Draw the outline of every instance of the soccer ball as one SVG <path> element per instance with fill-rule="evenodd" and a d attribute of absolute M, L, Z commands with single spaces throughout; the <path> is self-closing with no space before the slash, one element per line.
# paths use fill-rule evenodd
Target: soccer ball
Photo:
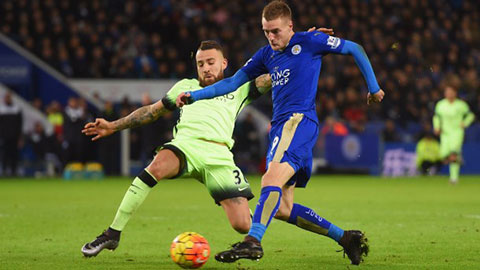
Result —
<path fill-rule="evenodd" d="M 177 264 L 183 268 L 191 269 L 200 267 L 206 263 L 209 257 L 210 253 L 210 247 L 207 240 L 201 235 L 197 233 L 193 232 L 184 232 L 176 237 L 172 242 L 170 250 L 170 254 L 173 261 Z"/>

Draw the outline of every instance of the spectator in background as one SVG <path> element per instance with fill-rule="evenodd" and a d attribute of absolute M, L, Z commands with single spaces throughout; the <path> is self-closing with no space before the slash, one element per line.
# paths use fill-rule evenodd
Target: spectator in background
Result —
<path fill-rule="evenodd" d="M 472 110 L 473 109 L 476 116 L 476 119 L 480 119 L 480 95 L 478 95 L 474 103 L 474 106 L 472 106 Z"/>
<path fill-rule="evenodd" d="M 134 109 L 134 106 L 130 101 L 128 97 L 129 96 L 125 96 L 122 100 L 120 104 L 119 103 L 120 109 L 119 107 L 120 117 L 128 116 L 126 115 L 130 114 Z"/>
<path fill-rule="evenodd" d="M 36 109 L 41 112 L 43 112 L 43 104 L 42 99 L 38 98 L 35 98 L 31 103 L 32 106 Z"/>
<path fill-rule="evenodd" d="M 400 140 L 400 136 L 398 135 L 398 131 L 396 130 L 396 126 L 394 121 L 390 119 L 387 119 L 385 123 L 385 127 L 382 133 L 382 137 L 384 142 L 399 142 Z"/>
<path fill-rule="evenodd" d="M 46 141 L 46 136 L 43 125 L 39 122 L 35 122 L 33 131 L 31 133 L 28 139 L 28 141 L 32 146 L 36 161 L 40 161 L 44 159 L 47 148 Z"/>
<path fill-rule="evenodd" d="M 325 141 L 327 135 L 344 136 L 348 135 L 349 133 L 348 129 L 344 123 L 340 121 L 334 116 L 330 115 L 325 118 L 324 124 L 320 131 L 320 135 L 316 143 L 316 147 L 314 149 L 314 155 L 318 157 L 325 157 Z"/>
<path fill-rule="evenodd" d="M 56 101 L 52 101 L 48 106 L 46 110 L 47 116 L 48 121 L 51 123 L 54 129 L 54 133 L 59 141 L 63 140 L 63 130 L 64 116 L 61 111 L 61 105 Z"/>
<path fill-rule="evenodd" d="M 140 150 L 141 148 L 139 135 L 140 131 L 140 129 L 136 128 L 138 129 L 131 129 L 130 132 L 130 158 L 133 160 L 138 160 L 140 157 Z M 122 101 L 119 105 L 119 117 L 121 118 L 126 116 L 136 109 L 136 106 L 129 100 L 128 96 L 125 96 L 122 100 Z"/>
<path fill-rule="evenodd" d="M 354 88 L 350 87 L 346 90 L 344 108 L 343 112 L 343 116 L 347 123 L 350 128 L 350 132 L 360 134 L 364 132 L 366 120 L 367 121 L 365 104 L 362 99 Z"/>
<path fill-rule="evenodd" d="M 320 132 L 322 136 L 324 136 L 328 134 L 330 134 L 338 136 L 344 136 L 348 135 L 348 130 L 347 128 L 342 122 L 331 116 L 328 116 L 325 120 L 324 126 L 322 128 Z"/>
<path fill-rule="evenodd" d="M 138 134 L 139 138 L 140 150 L 140 159 L 143 165 L 148 165 L 154 156 L 155 148 L 162 145 L 162 142 L 160 133 L 162 124 L 161 119 L 157 119 L 159 120 L 153 122 L 148 125 L 145 125 L 139 128 L 139 132 Z M 142 94 L 142 99 L 141 106 L 149 105 L 153 103 L 151 98 L 148 93 Z"/>
<path fill-rule="evenodd" d="M 426 134 L 432 133 L 433 129 L 431 122 L 427 121 L 425 121 L 421 123 L 421 130 L 416 134 L 415 135 L 415 141 L 419 141 L 426 136 Z"/>
<path fill-rule="evenodd" d="M 64 116 L 63 134 L 64 134 L 63 148 L 66 152 L 66 163 L 75 162 L 73 161 L 79 162 L 83 161 L 84 139 L 82 135 L 81 131 L 84 125 L 84 109 L 80 106 L 78 98 L 74 97 L 69 98 L 67 106 L 65 107 Z"/>
<path fill-rule="evenodd" d="M 186 77 L 188 76 L 187 71 L 187 67 L 185 63 L 183 62 L 179 62 L 174 65 L 174 72 L 171 74 L 172 78 L 179 78 Z"/>
<path fill-rule="evenodd" d="M 173 139 L 173 130 L 179 118 L 179 111 L 175 111 L 166 114 L 155 122 L 158 123 L 158 128 L 160 136 L 159 138 L 160 140 L 160 144 L 158 145 L 162 145 L 169 141 Z"/>
<path fill-rule="evenodd" d="M 63 148 L 64 138 L 63 129 L 64 119 L 64 115 L 62 112 L 62 108 L 59 102 L 53 100 L 46 108 L 47 119 L 53 127 L 53 134 L 50 138 L 50 149 L 47 155 L 47 163 L 53 164 L 53 169 L 47 169 L 47 175 L 54 175 L 56 171 L 57 173 L 62 171 L 64 163 L 66 159 L 66 154 Z"/>
<path fill-rule="evenodd" d="M 94 143 L 88 138 L 84 136 L 80 136 L 83 140 L 82 145 L 83 149 L 82 154 L 80 161 L 84 162 L 98 161 L 98 144 Z M 79 98 L 78 101 L 79 107 L 83 113 L 80 120 L 82 124 L 83 129 L 83 125 L 89 122 L 95 121 L 95 114 L 93 110 L 89 110 L 87 101 L 83 98 Z"/>
<path fill-rule="evenodd" d="M 107 69 L 108 71 L 107 65 L 104 54 L 104 51 L 102 47 L 98 46 L 95 46 L 92 53 L 92 58 L 91 71 L 90 71 L 93 77 L 98 78 L 104 78 L 107 74 Z"/>
<path fill-rule="evenodd" d="M 335 98 L 331 97 L 326 97 L 324 101 L 321 105 L 316 108 L 321 111 L 318 115 L 319 119 L 324 120 L 329 116 L 334 118 L 335 119 L 339 119 L 340 117 L 340 106 L 337 106 L 337 103 Z"/>
<path fill-rule="evenodd" d="M 48 138 L 46 134 L 43 125 L 39 122 L 34 123 L 34 128 L 27 140 L 27 143 L 31 145 L 34 154 L 34 158 L 33 160 L 35 171 L 41 171 L 45 170 L 46 166 L 46 159 L 45 159 L 47 151 L 50 151 L 51 147 L 50 143 L 50 138 Z"/>
<path fill-rule="evenodd" d="M 120 133 L 115 133 L 110 136 L 98 142 L 99 152 L 99 161 L 104 167 L 105 174 L 110 175 L 116 175 L 120 174 Z M 100 114 L 100 118 L 104 118 L 108 121 L 113 121 L 119 118 L 117 114 L 114 109 L 113 102 L 107 101 L 104 105 L 104 111 Z"/>
<path fill-rule="evenodd" d="M 58 64 L 58 68 L 60 72 L 69 77 L 72 77 L 74 74 L 73 68 L 71 64 L 69 55 L 67 50 L 65 47 L 61 47 L 59 51 L 58 59 L 59 57 Z"/>
<path fill-rule="evenodd" d="M 258 173 L 258 165 L 262 157 L 260 151 L 258 151 L 260 148 L 260 143 L 259 132 L 256 127 L 254 118 L 251 113 L 247 113 L 247 114 L 243 121 L 237 122 L 234 132 L 235 144 L 233 149 L 235 160 L 238 166 L 243 170 L 250 173 Z"/>
<path fill-rule="evenodd" d="M 159 65 L 159 77 L 162 78 L 169 78 L 169 66 L 167 62 L 161 62 Z"/>
<path fill-rule="evenodd" d="M 17 175 L 17 170 L 22 133 L 23 119 L 22 113 L 20 107 L 14 103 L 11 94 L 7 92 L 4 96 L 3 102 L 0 105 L 0 133 L 2 165 L 4 175 L 15 176 Z"/>
<path fill-rule="evenodd" d="M 416 160 L 417 168 L 421 171 L 423 175 L 427 174 L 432 175 L 438 171 L 442 165 L 442 160 L 440 154 L 440 145 L 438 141 L 434 138 L 432 132 L 427 132 L 423 137 L 417 144 L 416 149 Z"/>
<path fill-rule="evenodd" d="M 137 75 L 138 78 L 157 78 L 158 76 L 158 70 L 157 65 L 154 59 L 144 53 L 143 54 L 136 58 L 135 61 L 135 71 Z"/>
<path fill-rule="evenodd" d="M 355 89 L 350 87 L 346 91 L 346 102 L 345 109 L 343 115 L 349 126 L 355 126 L 363 124 L 366 120 L 366 111 L 364 102 L 362 98 L 358 94 Z"/>
<path fill-rule="evenodd" d="M 459 90 L 479 119 L 480 115 L 479 74 L 478 63 L 480 63 L 478 25 L 478 0 L 423 1 L 413 0 L 404 5 L 396 1 L 341 1 L 337 4 L 327 0 L 291 1 L 292 8 L 299 9 L 322 6 L 330 16 L 318 16 L 318 9 L 310 8 L 310 16 L 299 17 L 295 24 L 298 29 L 305 29 L 313 25 L 331 25 L 339 37 L 355 40 L 362 44 L 367 52 L 376 51 L 370 60 L 378 73 L 377 78 L 390 92 L 384 106 L 371 106 L 366 112 L 362 98 L 351 98 L 363 91 L 363 79 L 354 62 L 334 55 L 324 58 L 323 70 L 318 85 L 317 109 L 322 122 L 330 115 L 347 124 L 351 133 L 363 132 L 365 121 L 376 121 L 393 120 L 393 132 L 383 132 L 387 141 L 404 141 L 416 135 L 407 128 L 412 121 L 419 123 L 432 120 L 435 103 L 443 97 L 439 82 L 454 71 L 460 75 L 461 82 Z M 45 1 L 2 0 L 0 4 L 0 14 L 5 14 L 4 19 L 0 18 L 0 28 L 4 34 L 69 77 L 77 78 L 94 77 L 119 78 L 152 78 L 173 79 L 195 75 L 188 55 L 195 49 L 197 40 L 216 39 L 232 50 L 228 53 L 230 60 L 226 74 L 240 68 L 254 51 L 265 44 L 263 34 L 258 28 L 257 17 L 263 6 L 263 1 L 249 1 L 247 6 L 241 1 L 209 1 L 199 4 L 195 1 L 94 1 L 89 4 L 75 0 Z M 62 108 L 58 107 L 51 114 L 47 106 L 48 119 L 54 124 L 57 137 L 62 140 L 63 119 L 57 117 Z M 263 97 L 253 105 L 268 116 L 271 112 L 271 98 Z M 169 140 L 174 115 L 158 120 L 171 122 L 161 126 L 162 140 Z M 399 136 L 397 130 L 405 130 L 405 136 Z M 368 11 L 376 11 L 373 20 Z M 384 42 L 373 42 L 371 36 Z M 132 130 L 134 139 L 137 131 Z"/>
<path fill-rule="evenodd" d="M 84 78 L 92 77 L 91 76 L 92 74 L 90 68 L 86 51 L 84 47 L 80 46 L 78 46 L 75 50 L 75 54 L 74 61 L 73 70 L 75 77 Z"/>

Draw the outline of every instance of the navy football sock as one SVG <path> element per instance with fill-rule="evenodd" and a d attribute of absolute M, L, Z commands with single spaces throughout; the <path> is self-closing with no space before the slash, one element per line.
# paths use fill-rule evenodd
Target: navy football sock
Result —
<path fill-rule="evenodd" d="M 282 194 L 282 191 L 280 187 L 272 186 L 267 186 L 262 188 L 260 198 L 257 204 L 254 214 L 251 227 L 248 235 L 253 237 L 260 241 L 262 239 L 267 227 L 278 210 Z"/>
<path fill-rule="evenodd" d="M 344 231 L 338 227 L 321 217 L 317 214 L 311 209 L 307 207 L 303 206 L 299 204 L 294 204 L 289 218 L 288 222 L 306 230 L 310 231 L 327 236 L 333 239 L 338 242 L 343 235 Z"/>

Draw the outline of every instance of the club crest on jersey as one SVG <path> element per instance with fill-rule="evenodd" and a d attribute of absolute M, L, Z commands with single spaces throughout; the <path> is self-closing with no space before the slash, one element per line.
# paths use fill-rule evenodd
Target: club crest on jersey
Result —
<path fill-rule="evenodd" d="M 294 45 L 291 50 L 291 51 L 293 55 L 298 55 L 301 51 L 302 50 L 301 46 L 297 44 L 298 45 Z"/>

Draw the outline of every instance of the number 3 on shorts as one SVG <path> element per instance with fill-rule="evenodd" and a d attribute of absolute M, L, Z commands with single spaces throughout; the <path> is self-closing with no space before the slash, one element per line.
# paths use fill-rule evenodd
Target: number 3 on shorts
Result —
<path fill-rule="evenodd" d="M 240 184 L 242 180 L 240 174 L 241 176 L 241 174 L 240 170 L 236 169 L 237 170 L 233 170 L 235 181 L 234 183 L 237 185 L 239 185 Z M 244 176 L 244 180 L 247 184 L 248 182 L 247 180 Z"/>

